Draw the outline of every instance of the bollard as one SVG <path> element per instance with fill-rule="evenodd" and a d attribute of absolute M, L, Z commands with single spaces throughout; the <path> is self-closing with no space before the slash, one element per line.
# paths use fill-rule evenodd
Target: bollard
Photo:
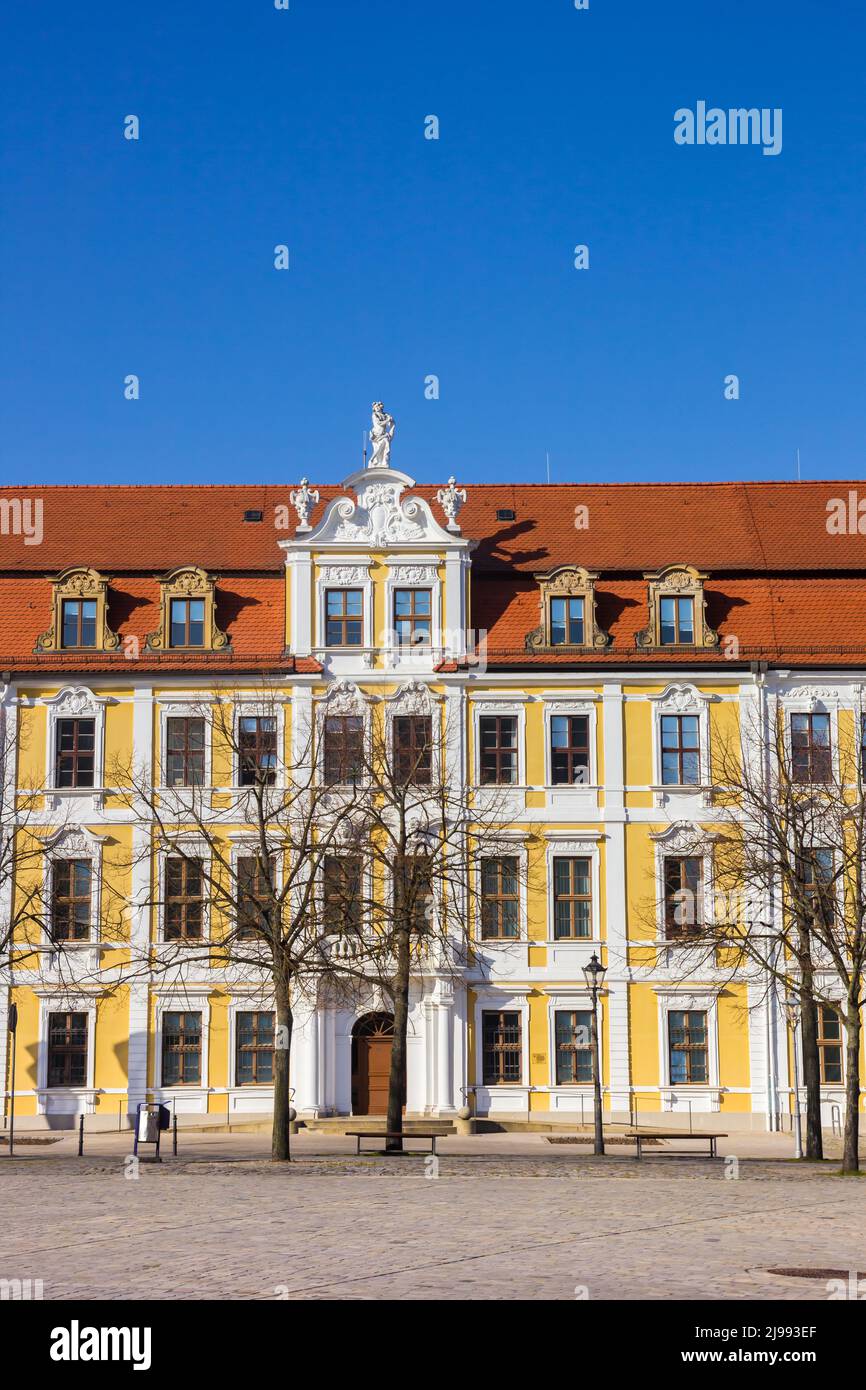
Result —
<path fill-rule="evenodd" d="M 172 1150 L 173 1156 L 177 1156 L 177 1115 L 175 1111 L 173 1115 L 172 1130 Z"/>
<path fill-rule="evenodd" d="M 471 1113 L 470 1107 L 464 1106 L 457 1110 L 455 1118 L 455 1129 L 457 1134 L 462 1135 L 472 1135 L 476 1133 L 476 1122 Z"/>
<path fill-rule="evenodd" d="M 79 1118 L 78 1154 L 78 1156 L 83 1156 L 84 1136 L 84 1114 L 82 1113 Z"/>

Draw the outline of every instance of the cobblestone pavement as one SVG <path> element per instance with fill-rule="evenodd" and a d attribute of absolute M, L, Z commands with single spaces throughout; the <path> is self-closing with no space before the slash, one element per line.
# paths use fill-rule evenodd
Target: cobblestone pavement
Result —
<path fill-rule="evenodd" d="M 68 1157 L 0 1160 L 4 1221 L 0 1278 L 42 1279 L 45 1299 L 575 1299 L 810 1299 L 827 1297 L 826 1281 L 771 1275 L 772 1267 L 866 1270 L 866 1184 L 822 1170 L 775 1161 L 742 1161 L 735 1179 L 729 1165 L 698 1160 L 602 1158 L 539 1149 L 538 1155 L 448 1155 L 435 1168 L 421 1154 L 398 1159 L 307 1154 L 290 1166 L 272 1166 L 260 1157 L 222 1159 L 206 1154 L 140 1166 L 138 1179 L 129 1179 L 120 1146 L 116 1153 L 79 1160 Z"/>

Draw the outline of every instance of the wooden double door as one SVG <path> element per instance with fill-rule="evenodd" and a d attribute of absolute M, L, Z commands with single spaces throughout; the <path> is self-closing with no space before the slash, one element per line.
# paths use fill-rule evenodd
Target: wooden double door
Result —
<path fill-rule="evenodd" d="M 357 1115 L 387 1115 L 391 1051 L 394 1028 L 393 1016 L 385 1013 L 373 1013 L 360 1018 L 353 1029 L 352 1046 L 352 1114 Z"/>

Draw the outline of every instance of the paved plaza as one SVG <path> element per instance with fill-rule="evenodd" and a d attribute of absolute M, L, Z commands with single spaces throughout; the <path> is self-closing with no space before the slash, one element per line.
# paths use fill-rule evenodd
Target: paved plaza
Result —
<path fill-rule="evenodd" d="M 438 1165 L 418 1153 L 402 1158 L 354 1157 L 352 1140 L 306 1134 L 295 1144 L 296 1164 L 269 1165 L 266 1136 L 182 1135 L 180 1157 L 130 1171 L 128 1135 L 102 1135 L 90 1142 L 90 1153 L 77 1159 L 70 1135 L 53 1145 L 27 1146 L 12 1160 L 0 1150 L 5 1230 L 0 1278 L 42 1280 L 44 1299 L 687 1299 L 827 1299 L 827 1270 L 866 1272 L 866 1180 L 839 1178 L 835 1164 L 795 1166 L 783 1156 L 790 1148 L 773 1135 L 740 1140 L 740 1149 L 759 1152 L 736 1163 L 653 1157 L 637 1163 L 625 1149 L 596 1160 L 584 1148 L 549 1144 L 539 1135 L 443 1140 Z M 768 1272 L 784 1268 L 824 1270 L 817 1278 L 788 1277 Z"/>

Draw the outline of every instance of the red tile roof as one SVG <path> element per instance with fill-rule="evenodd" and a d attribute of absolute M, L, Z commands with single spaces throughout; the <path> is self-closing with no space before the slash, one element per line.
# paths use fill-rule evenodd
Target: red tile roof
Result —
<path fill-rule="evenodd" d="M 866 662 L 866 536 L 829 534 L 827 503 L 857 491 L 857 482 L 749 483 L 470 485 L 459 519 L 463 535 L 478 541 L 472 557 L 472 624 L 486 630 L 489 665 L 516 666 L 725 661 L 719 650 L 694 655 L 636 651 L 633 636 L 647 624 L 644 573 L 680 561 L 707 570 L 708 621 L 724 636 L 737 636 L 741 660 L 766 659 L 778 664 L 848 665 Z M 143 638 L 158 625 L 158 575 L 184 564 L 198 564 L 217 576 L 217 621 L 231 636 L 231 654 L 222 656 L 141 656 L 135 671 L 195 668 L 290 669 L 284 650 L 283 557 L 277 543 L 294 532 L 275 529 L 276 508 L 288 508 L 290 485 L 0 487 L 0 497 L 42 499 L 43 539 L 39 546 L 24 545 L 22 537 L 0 534 L 0 669 L 100 669 L 92 657 L 34 656 L 33 646 L 50 621 L 50 577 L 75 564 L 94 566 L 112 579 L 109 619 L 115 630 Z M 570 563 L 597 570 L 598 622 L 614 637 L 611 648 L 581 657 L 525 654 L 524 638 L 540 621 L 535 573 Z M 322 486 L 312 525 L 343 488 Z M 411 490 L 429 500 L 435 517 L 444 520 L 432 485 Z M 104 669 L 124 668 L 124 657 L 98 658 Z M 262 523 L 243 521 L 247 509 L 263 511 Z M 588 508 L 588 528 L 577 527 L 578 507 Z M 496 511 L 512 508 L 515 520 L 496 521 Z M 293 668 L 317 671 L 318 663 L 309 659 Z"/>
<path fill-rule="evenodd" d="M 639 572 L 682 561 L 711 570 L 739 571 L 862 570 L 866 561 L 866 535 L 830 535 L 827 530 L 827 502 L 857 490 L 856 481 L 794 482 L 467 485 L 467 500 L 459 519 L 464 535 L 479 539 L 475 567 L 531 572 L 565 563 L 581 563 L 590 568 Z M 0 570 L 55 572 L 74 564 L 87 564 L 104 571 L 164 571 L 185 563 L 212 569 L 281 571 L 283 561 L 275 543 L 292 532 L 275 530 L 275 509 L 288 507 L 290 486 L 250 485 L 213 486 L 55 486 L 0 489 L 0 496 L 42 499 L 44 540 L 40 546 L 27 546 L 20 537 L 0 534 Z M 330 500 L 344 493 L 341 487 L 326 486 L 311 517 L 314 526 Z M 429 501 L 438 519 L 444 519 L 432 485 L 412 489 Z M 575 508 L 588 508 L 589 529 L 575 529 Z M 262 510 L 263 523 L 243 522 L 246 509 Z M 514 509 L 515 521 L 496 521 L 496 510 Z"/>

